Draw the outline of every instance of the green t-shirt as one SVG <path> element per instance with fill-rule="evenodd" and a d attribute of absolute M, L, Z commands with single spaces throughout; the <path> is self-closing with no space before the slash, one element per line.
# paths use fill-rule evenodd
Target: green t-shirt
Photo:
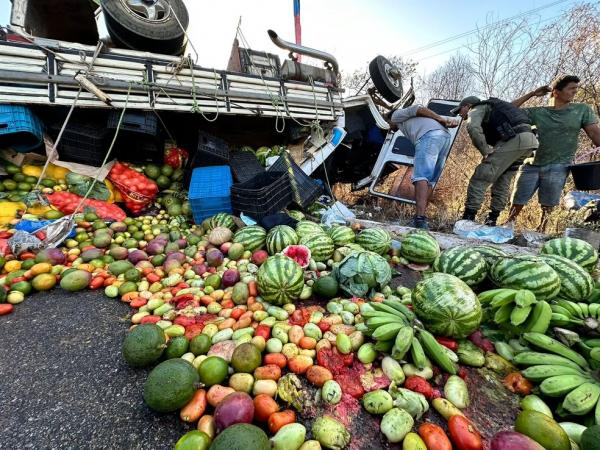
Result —
<path fill-rule="evenodd" d="M 537 129 L 538 134 L 539 146 L 535 153 L 533 165 L 559 164 L 570 164 L 577 149 L 579 133 L 582 128 L 591 124 L 598 123 L 598 119 L 587 104 L 580 103 L 572 103 L 558 110 L 550 107 L 536 107 L 524 108 Z"/>

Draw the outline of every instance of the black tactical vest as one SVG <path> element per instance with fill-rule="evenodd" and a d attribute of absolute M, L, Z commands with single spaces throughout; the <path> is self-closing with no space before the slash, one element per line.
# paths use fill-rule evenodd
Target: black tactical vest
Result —
<path fill-rule="evenodd" d="M 517 132 L 530 131 L 530 127 L 525 127 L 532 124 L 528 116 L 524 111 L 508 102 L 493 97 L 474 105 L 486 104 L 490 105 L 492 109 L 488 117 L 483 121 L 482 126 L 487 143 L 492 147 L 499 141 L 507 141 L 516 136 Z"/>

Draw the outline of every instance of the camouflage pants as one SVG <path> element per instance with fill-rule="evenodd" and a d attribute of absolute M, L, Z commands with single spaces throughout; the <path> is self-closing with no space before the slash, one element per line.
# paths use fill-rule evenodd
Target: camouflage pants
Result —
<path fill-rule="evenodd" d="M 519 167 L 525 158 L 529 156 L 538 146 L 538 142 L 534 134 L 530 132 L 524 132 L 507 141 L 500 141 L 494 148 L 493 152 L 485 157 L 477 167 L 469 182 L 465 207 L 471 210 L 478 211 L 481 207 L 487 190 L 491 185 L 491 210 L 500 212 L 507 206 L 512 181 Z"/>

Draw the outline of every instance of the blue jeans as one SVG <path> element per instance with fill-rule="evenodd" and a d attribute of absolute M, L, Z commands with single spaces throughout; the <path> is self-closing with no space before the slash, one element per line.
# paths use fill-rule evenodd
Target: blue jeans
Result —
<path fill-rule="evenodd" d="M 569 174 L 569 169 L 567 165 L 563 164 L 550 164 L 541 166 L 537 166 L 526 163 L 520 167 L 517 177 L 513 194 L 512 203 L 518 205 L 524 205 L 529 202 L 537 190 L 540 206 L 553 207 L 559 204 L 562 192 Z"/>
<path fill-rule="evenodd" d="M 430 186 L 435 185 L 440 177 L 447 157 L 450 149 L 451 139 L 450 133 L 444 130 L 432 130 L 421 136 L 414 145 L 415 147 L 414 166 L 411 181 L 414 183 L 418 181 L 427 181 Z"/>

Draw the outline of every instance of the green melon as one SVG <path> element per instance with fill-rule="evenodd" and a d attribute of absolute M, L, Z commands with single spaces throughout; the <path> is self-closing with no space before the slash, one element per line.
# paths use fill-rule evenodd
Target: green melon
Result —
<path fill-rule="evenodd" d="M 321 234 L 325 233 L 324 229 L 318 224 L 314 222 L 306 220 L 302 220 L 297 223 L 296 228 L 296 232 L 299 238 L 313 234 L 317 233 Z"/>
<path fill-rule="evenodd" d="M 300 265 L 290 258 L 282 255 L 276 255 L 268 258 L 260 267 L 257 274 L 258 289 L 261 296 L 266 302 L 279 306 L 288 303 L 292 303 L 299 298 L 304 286 L 304 272 Z"/>
<path fill-rule="evenodd" d="M 265 229 L 260 226 L 256 225 L 251 225 L 243 228 L 236 232 L 233 238 L 233 243 L 239 243 L 243 245 L 245 250 L 253 252 L 257 250 L 262 249 L 265 245 L 267 233 Z"/>
<path fill-rule="evenodd" d="M 442 273 L 435 273 L 416 284 L 412 292 L 413 311 L 429 331 L 436 335 L 458 338 L 464 338 L 478 329 L 482 319 L 482 308 L 476 295 L 466 283 L 453 275 Z"/>
<path fill-rule="evenodd" d="M 560 278 L 556 271 L 549 265 L 534 256 L 517 256 L 513 257 L 504 257 L 499 259 L 492 267 L 489 273 L 490 278 L 498 287 L 518 289 L 526 289 L 533 292 L 538 300 L 547 300 L 556 297 L 560 290 Z"/>
<path fill-rule="evenodd" d="M 401 243 L 400 254 L 410 262 L 421 264 L 432 264 L 440 254 L 440 247 L 436 240 L 427 232 L 422 230 L 409 232 Z"/>
<path fill-rule="evenodd" d="M 141 324 L 132 329 L 126 336 L 122 346 L 122 353 L 125 360 L 131 367 L 145 367 L 155 362 L 160 358 L 166 345 L 166 339 L 163 330 L 158 326 L 154 324 Z"/>
<path fill-rule="evenodd" d="M 270 450 L 271 446 L 268 438 L 264 431 L 255 425 L 247 424 L 235 424 L 225 429 L 215 438 L 210 447 L 210 450 Z"/>
<path fill-rule="evenodd" d="M 575 262 L 564 257 L 552 254 L 541 254 L 540 259 L 554 269 L 560 278 L 560 288 L 559 297 L 577 302 L 586 300 L 591 294 L 594 287 L 594 283 L 592 278 L 587 270 Z"/>
<path fill-rule="evenodd" d="M 298 243 L 298 236 L 294 230 L 294 229 L 286 225 L 278 225 L 271 229 L 266 236 L 266 246 L 267 252 L 271 255 L 281 252 L 286 247 L 290 245 L 294 245 Z"/>
<path fill-rule="evenodd" d="M 487 277 L 487 264 L 483 256 L 477 251 L 467 247 L 459 246 L 443 251 L 434 263 L 433 268 L 436 272 L 441 272 L 453 275 L 459 278 L 471 287 L 479 284 Z"/>
<path fill-rule="evenodd" d="M 546 242 L 542 248 L 541 253 L 546 254 L 552 254 L 561 256 L 571 260 L 577 263 L 589 271 L 592 271 L 598 262 L 598 252 L 592 245 L 585 241 L 580 239 L 568 237 L 561 238 L 557 238 Z"/>
<path fill-rule="evenodd" d="M 143 396 L 144 400 L 149 407 L 159 412 L 173 412 L 178 410 L 188 403 L 194 394 L 199 378 L 198 372 L 190 362 L 180 358 L 174 358 L 162 362 L 151 371 L 144 385 Z"/>
<path fill-rule="evenodd" d="M 308 247 L 311 252 L 311 255 L 314 260 L 318 262 L 324 262 L 331 258 L 335 249 L 333 240 L 327 234 L 312 234 L 301 238 L 299 244 Z"/>
<path fill-rule="evenodd" d="M 335 226 L 329 230 L 329 235 L 332 239 L 336 247 L 337 246 L 345 246 L 350 243 L 354 242 L 356 237 L 354 231 L 350 227 L 344 226 Z"/>
<path fill-rule="evenodd" d="M 383 255 L 387 253 L 391 245 L 391 236 L 387 231 L 376 228 L 362 230 L 356 237 L 355 242 L 366 250 L 374 252 L 378 254 Z"/>

